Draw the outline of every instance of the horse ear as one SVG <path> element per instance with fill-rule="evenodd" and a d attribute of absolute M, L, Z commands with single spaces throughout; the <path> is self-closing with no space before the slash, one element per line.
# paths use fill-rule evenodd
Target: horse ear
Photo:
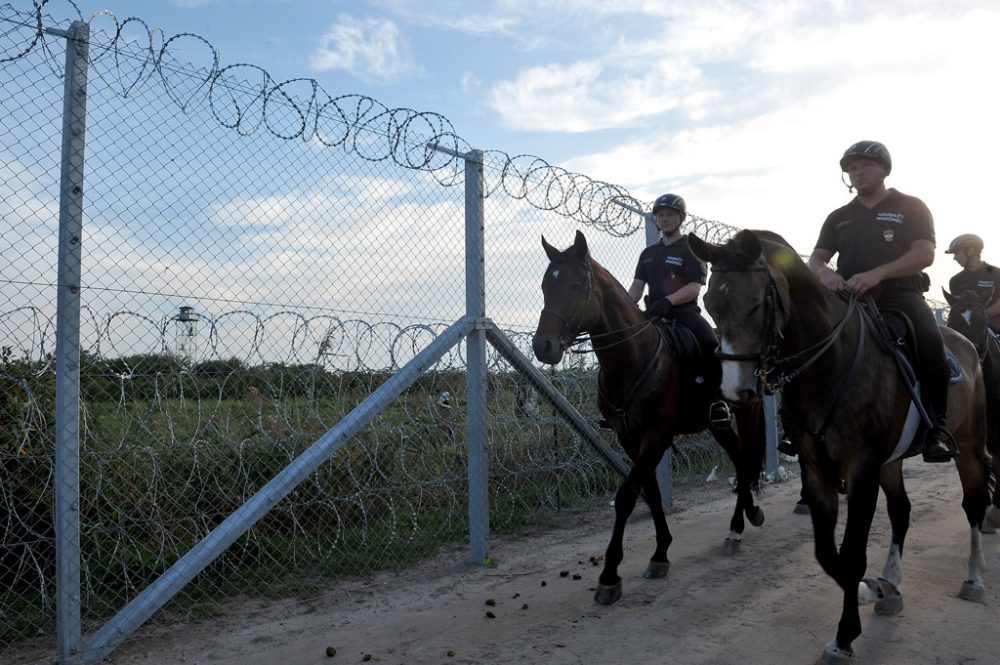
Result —
<path fill-rule="evenodd" d="M 543 234 L 541 237 L 542 245 L 549 260 L 553 262 L 557 260 L 560 256 L 560 252 L 554 247 L 547 242 Z"/>
<path fill-rule="evenodd" d="M 756 260 L 762 253 L 762 247 L 758 237 L 752 230 L 743 230 L 737 236 L 738 244 L 738 251 L 747 257 L 752 261 Z"/>
<path fill-rule="evenodd" d="M 573 248 L 576 258 L 583 260 L 588 254 L 588 248 L 586 239 L 583 233 L 578 229 L 575 236 Z"/>
<path fill-rule="evenodd" d="M 949 306 L 954 306 L 956 298 L 943 287 L 942 288 L 942 292 L 945 298 L 945 299 Z"/>
<path fill-rule="evenodd" d="M 718 247 L 708 243 L 692 232 L 687 235 L 689 247 L 694 256 L 703 262 L 707 263 L 711 263 L 717 254 Z"/>

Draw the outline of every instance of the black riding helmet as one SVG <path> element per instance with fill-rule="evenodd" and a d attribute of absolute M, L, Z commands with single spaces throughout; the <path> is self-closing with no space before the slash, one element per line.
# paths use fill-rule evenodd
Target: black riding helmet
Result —
<path fill-rule="evenodd" d="M 885 145 L 876 141 L 865 140 L 857 142 L 850 146 L 844 153 L 840 161 L 840 166 L 843 172 L 847 172 L 847 166 L 850 160 L 857 157 L 862 157 L 872 159 L 881 164 L 885 168 L 887 176 L 891 171 L 892 165 L 891 157 Z"/>
<path fill-rule="evenodd" d="M 686 204 L 683 198 L 679 195 L 668 193 L 660 196 L 656 199 L 652 207 L 652 213 L 655 214 L 657 210 L 665 208 L 677 211 L 681 217 L 681 221 L 686 220 Z"/>

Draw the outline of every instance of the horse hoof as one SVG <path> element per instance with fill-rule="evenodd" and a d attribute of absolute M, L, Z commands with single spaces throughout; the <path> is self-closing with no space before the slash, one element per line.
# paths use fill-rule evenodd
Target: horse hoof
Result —
<path fill-rule="evenodd" d="M 822 656 L 816 661 L 815 665 L 849 665 L 854 662 L 853 658 L 854 656 L 853 652 L 850 648 L 844 649 L 837 647 L 835 641 L 827 645 L 824 649 Z"/>
<path fill-rule="evenodd" d="M 1000 528 L 1000 510 L 995 506 L 990 506 L 987 511 L 985 523 L 986 523 L 995 528 Z"/>
<path fill-rule="evenodd" d="M 666 577 L 670 567 L 670 561 L 660 562 L 650 561 L 643 575 L 644 578 L 649 579 L 660 579 Z"/>
<path fill-rule="evenodd" d="M 759 527 L 763 525 L 765 521 L 765 516 L 763 510 L 758 506 L 756 508 L 756 512 L 752 515 L 748 515 L 748 518 L 751 524 L 756 527 Z"/>
<path fill-rule="evenodd" d="M 958 597 L 964 600 L 977 603 L 985 603 L 985 589 L 983 585 L 968 581 L 963 583 L 963 584 L 958 594 Z"/>
<path fill-rule="evenodd" d="M 810 510 L 808 504 L 800 502 L 795 505 L 793 512 L 794 514 L 803 515 L 810 515 Z"/>
<path fill-rule="evenodd" d="M 874 605 L 874 610 L 876 614 L 884 616 L 893 616 L 899 614 L 904 608 L 903 598 L 894 584 L 883 578 L 869 578 L 863 578 L 862 582 L 869 587 L 876 597 Z"/>
<path fill-rule="evenodd" d="M 739 554 L 741 550 L 741 541 L 730 539 L 728 538 L 723 541 L 722 552 L 723 555 L 730 556 Z"/>
<path fill-rule="evenodd" d="M 621 598 L 622 594 L 622 584 L 620 580 L 619 582 L 613 585 L 609 585 L 599 584 L 596 592 L 594 598 L 597 603 L 601 605 L 607 606 L 612 604 Z"/>

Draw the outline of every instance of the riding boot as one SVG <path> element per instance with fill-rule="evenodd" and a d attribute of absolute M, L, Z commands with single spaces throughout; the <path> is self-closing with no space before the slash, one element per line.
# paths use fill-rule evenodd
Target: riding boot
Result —
<path fill-rule="evenodd" d="M 923 390 L 925 401 L 931 421 L 935 424 L 926 431 L 923 440 L 923 461 L 932 463 L 947 462 L 958 456 L 958 452 L 956 442 L 946 426 L 948 370 L 946 365 L 942 371 L 934 374 L 943 374 L 943 380 L 927 380 Z"/>
<path fill-rule="evenodd" d="M 709 350 L 703 350 L 705 382 L 711 387 L 712 400 L 709 407 L 709 429 L 726 429 L 731 427 L 732 412 L 728 403 L 723 396 L 721 387 L 722 375 L 721 361 L 714 354 L 714 346 Z"/>

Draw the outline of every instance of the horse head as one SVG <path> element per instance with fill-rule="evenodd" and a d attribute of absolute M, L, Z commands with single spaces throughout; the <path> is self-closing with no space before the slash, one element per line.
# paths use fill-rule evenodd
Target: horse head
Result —
<path fill-rule="evenodd" d="M 598 304 L 595 297 L 593 281 L 594 273 L 585 236 L 578 230 L 573 245 L 562 252 L 550 245 L 542 235 L 542 245 L 550 261 L 542 281 L 543 307 L 532 343 L 534 354 L 539 361 L 554 365 L 560 361 L 564 352 L 577 338 L 581 333 L 586 331 L 598 315 Z"/>
<path fill-rule="evenodd" d="M 803 269 L 808 270 L 787 243 L 776 234 L 745 230 L 738 233 L 725 245 L 711 244 L 690 233 L 688 237 L 689 246 L 696 257 L 712 265 L 712 273 L 704 299 L 704 305 L 717 326 L 720 344 L 717 354 L 723 362 L 722 390 L 726 398 L 736 404 L 752 404 L 762 397 L 764 385 L 761 380 L 778 354 L 778 344 L 790 315 L 789 284 L 783 268 L 791 266 L 797 261 Z"/>
<path fill-rule="evenodd" d="M 968 291 L 957 294 L 953 294 L 942 288 L 946 300 L 950 308 L 947 320 L 947 326 L 958 332 L 971 341 L 982 354 L 987 347 L 989 316 L 987 312 L 987 307 L 990 298 L 989 294 L 979 294 L 973 291 Z"/>

